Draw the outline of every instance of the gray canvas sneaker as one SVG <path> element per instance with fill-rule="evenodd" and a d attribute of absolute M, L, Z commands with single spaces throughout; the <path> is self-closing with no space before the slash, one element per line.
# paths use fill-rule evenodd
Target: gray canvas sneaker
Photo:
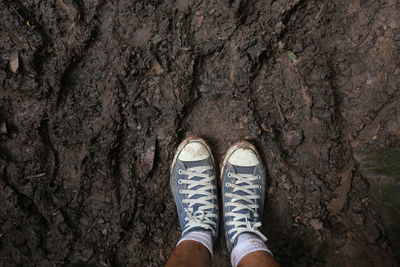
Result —
<path fill-rule="evenodd" d="M 170 183 L 171 189 L 177 209 L 181 231 L 183 236 L 192 231 L 203 230 L 210 231 L 214 241 L 217 237 L 218 225 L 218 212 L 217 181 L 215 175 L 214 161 L 209 147 L 205 141 L 200 138 L 192 137 L 184 140 L 179 146 L 175 155 L 171 168 L 171 176 Z"/>
<path fill-rule="evenodd" d="M 266 238 L 258 229 L 261 225 L 262 216 L 265 194 L 265 170 L 260 157 L 255 147 L 248 142 L 244 141 L 232 146 L 228 151 L 224 159 L 221 170 L 221 181 L 223 204 L 224 237 L 226 244 L 227 253 L 230 254 L 237 241 L 237 237 L 242 233 L 248 233 L 253 234 L 259 237 L 265 242 Z"/>

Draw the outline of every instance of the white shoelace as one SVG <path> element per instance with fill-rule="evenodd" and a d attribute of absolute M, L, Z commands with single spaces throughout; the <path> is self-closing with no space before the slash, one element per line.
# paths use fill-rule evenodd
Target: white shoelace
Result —
<path fill-rule="evenodd" d="M 231 243 L 234 243 L 235 240 L 241 233 L 246 232 L 255 234 L 261 238 L 264 242 L 268 239 L 257 229 L 262 225 L 261 222 L 255 222 L 249 221 L 250 217 L 250 212 L 252 212 L 254 217 L 259 217 L 257 210 L 259 209 L 259 205 L 255 202 L 262 197 L 254 192 L 254 189 L 258 189 L 261 187 L 252 183 L 252 182 L 260 178 L 259 177 L 248 174 L 237 174 L 229 172 L 227 175 L 236 179 L 235 184 L 227 182 L 224 186 L 234 188 L 232 193 L 225 193 L 225 196 L 231 198 L 231 201 L 225 203 L 225 206 L 230 207 L 234 207 L 231 212 L 225 213 L 225 216 L 232 216 L 234 220 L 227 222 L 227 226 L 233 226 L 233 228 L 228 231 L 228 235 L 234 233 L 231 239 Z M 245 193 L 246 195 L 235 194 L 235 192 L 240 191 Z M 249 212 L 245 214 L 239 212 L 245 210 L 249 210 Z M 241 200 L 245 203 L 239 203 L 238 200 Z"/>
<path fill-rule="evenodd" d="M 217 205 L 211 202 L 218 197 L 210 191 L 212 190 L 216 190 L 216 185 L 211 182 L 216 178 L 203 172 L 210 170 L 212 166 L 200 166 L 198 167 L 193 167 L 186 170 L 178 170 L 179 174 L 187 175 L 187 179 L 179 179 L 178 184 L 186 184 L 188 185 L 186 190 L 181 189 L 179 192 L 182 194 L 186 194 L 186 198 L 181 201 L 187 204 L 185 221 L 186 221 L 185 229 L 182 234 L 195 227 L 199 227 L 210 230 L 215 237 L 215 228 L 217 227 L 216 223 L 211 218 L 217 218 L 218 214 L 210 212 L 213 209 L 218 209 Z M 199 205 L 198 209 L 193 213 L 193 206 L 197 204 Z M 203 196 L 193 199 L 191 198 L 195 195 L 201 195 Z M 191 180 L 195 177 L 203 178 L 200 180 Z M 197 189 L 192 189 L 199 186 Z"/>

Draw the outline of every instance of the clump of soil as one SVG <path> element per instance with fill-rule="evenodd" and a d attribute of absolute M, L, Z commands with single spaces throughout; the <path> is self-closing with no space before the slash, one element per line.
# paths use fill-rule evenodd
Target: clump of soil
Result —
<path fill-rule="evenodd" d="M 12 1 L 0 0 L 0 7 L 0 248 L 0 263 L 4 266 L 43 266 L 84 264 L 96 266 L 159 266 L 165 263 L 180 236 L 175 208 L 169 189 L 169 167 L 175 148 L 184 137 L 190 134 L 200 135 L 211 143 L 218 162 L 230 144 L 242 139 L 252 140 L 260 151 L 268 170 L 268 186 L 263 231 L 269 238 L 268 245 L 284 266 L 395 266 L 398 262 L 400 253 L 387 237 L 384 223 L 370 200 L 369 185 L 356 160 L 358 153 L 399 146 L 400 134 L 400 56 L 400 3 L 394 0 L 378 1 L 343 0 L 329 1 L 304 0 L 172 1 L 143 1 L 65 0 L 45 1 L 23 0 Z M 212 261 L 221 266 L 229 266 L 229 260 L 217 249 Z"/>

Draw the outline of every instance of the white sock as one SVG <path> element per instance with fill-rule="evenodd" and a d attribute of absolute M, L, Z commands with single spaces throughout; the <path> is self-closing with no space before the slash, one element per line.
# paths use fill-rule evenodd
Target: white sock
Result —
<path fill-rule="evenodd" d="M 236 267 L 242 258 L 248 254 L 257 251 L 264 251 L 269 253 L 272 255 L 271 251 L 268 248 L 264 242 L 257 236 L 253 234 L 245 233 L 241 233 L 237 238 L 237 243 L 233 249 L 231 253 L 231 263 L 233 267 Z"/>
<path fill-rule="evenodd" d="M 213 247 L 212 236 L 210 231 L 193 231 L 188 233 L 184 236 L 178 241 L 177 246 L 182 242 L 186 240 L 189 240 L 196 241 L 204 245 L 209 251 L 212 256 L 213 252 Z"/>

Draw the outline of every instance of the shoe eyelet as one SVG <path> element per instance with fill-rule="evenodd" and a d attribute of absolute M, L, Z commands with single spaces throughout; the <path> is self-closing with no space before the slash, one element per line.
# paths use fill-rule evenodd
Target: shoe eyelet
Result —
<path fill-rule="evenodd" d="M 180 175 L 182 175 L 182 170 L 180 168 L 178 171 L 179 176 Z"/>
<path fill-rule="evenodd" d="M 256 176 L 258 177 L 256 178 L 261 179 L 261 176 L 259 175 Z"/>
<path fill-rule="evenodd" d="M 178 181 L 178 184 L 182 184 L 182 180 L 180 178 Z"/>
<path fill-rule="evenodd" d="M 225 183 L 225 186 L 228 187 L 229 187 L 229 183 Z"/>
<path fill-rule="evenodd" d="M 227 193 L 225 193 L 224 196 L 227 197 Z"/>
<path fill-rule="evenodd" d="M 178 193 L 183 194 L 183 190 L 182 189 L 178 191 L 180 192 Z"/>
<path fill-rule="evenodd" d="M 231 172 L 228 172 L 227 175 L 227 177 L 231 178 L 232 177 Z"/>

